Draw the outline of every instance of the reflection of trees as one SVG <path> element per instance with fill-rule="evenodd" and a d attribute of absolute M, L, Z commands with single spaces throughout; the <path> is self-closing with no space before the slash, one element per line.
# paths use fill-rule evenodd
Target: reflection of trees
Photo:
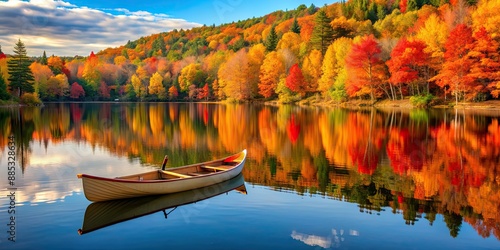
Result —
<path fill-rule="evenodd" d="M 484 238 L 493 234 L 500 239 L 500 131 L 499 118 L 458 113 L 393 110 L 386 112 L 371 110 L 350 111 L 341 109 L 324 110 L 299 108 L 292 106 L 222 105 L 197 103 L 187 104 L 157 104 L 153 103 L 119 104 L 74 104 L 48 104 L 45 108 L 0 109 L 0 149 L 5 150 L 9 134 L 14 133 L 19 150 L 23 149 L 26 162 L 29 158 L 30 142 L 38 142 L 46 145 L 72 140 L 103 148 L 116 155 L 139 159 L 143 164 L 159 164 L 165 154 L 169 155 L 169 166 L 177 166 L 216 158 L 245 148 L 249 149 L 250 157 L 244 170 L 245 179 L 251 182 L 293 191 L 302 194 L 319 194 L 358 204 L 362 212 L 377 213 L 387 208 L 400 215 L 407 224 L 418 223 L 423 216 L 432 226 L 438 213 L 443 215 L 453 237 L 458 235 L 462 219 L 473 226 Z"/>

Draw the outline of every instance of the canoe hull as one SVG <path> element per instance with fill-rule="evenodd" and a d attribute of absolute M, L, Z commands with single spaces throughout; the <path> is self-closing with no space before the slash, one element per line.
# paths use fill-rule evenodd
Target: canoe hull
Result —
<path fill-rule="evenodd" d="M 138 197 L 152 195 L 169 194 L 203 187 L 220 183 L 233 178 L 241 173 L 246 159 L 246 150 L 239 154 L 243 154 L 242 160 L 237 165 L 226 170 L 199 176 L 194 176 L 187 178 L 181 178 L 166 180 L 155 180 L 147 181 L 125 180 L 99 177 L 87 175 L 78 175 L 82 180 L 84 193 L 87 199 L 93 202 Z M 174 168 L 169 170 L 181 169 L 185 167 Z M 188 166 L 193 168 L 196 164 Z M 197 164 L 197 165 L 207 164 L 206 163 Z"/>

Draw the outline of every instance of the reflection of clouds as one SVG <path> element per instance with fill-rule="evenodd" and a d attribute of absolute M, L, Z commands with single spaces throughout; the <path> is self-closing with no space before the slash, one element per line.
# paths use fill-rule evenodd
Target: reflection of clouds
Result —
<path fill-rule="evenodd" d="M 331 247 L 336 248 L 340 248 L 340 243 L 345 240 L 344 235 L 344 229 L 336 230 L 338 229 L 332 229 L 333 240 L 329 235 L 325 237 L 319 236 L 299 233 L 294 230 L 291 235 L 293 239 L 301 241 L 307 245 L 312 246 L 318 246 L 326 249 Z M 349 232 L 349 236 L 359 236 L 359 231 L 350 229 Z"/>
<path fill-rule="evenodd" d="M 62 201 L 67 197 L 82 193 L 82 186 L 81 181 L 76 177 L 77 173 L 88 173 L 94 175 L 110 177 L 137 173 L 140 165 L 135 161 L 130 161 L 126 158 L 119 158 L 111 157 L 107 151 L 98 147 L 94 147 L 87 143 L 64 142 L 57 144 L 51 144 L 46 148 L 42 145 L 35 143 L 31 145 L 30 163 L 23 174 L 16 161 L 16 187 L 18 188 L 16 192 L 16 205 L 21 205 L 21 203 L 29 203 L 33 205 L 37 203 L 48 203 Z M 8 187 L 7 171 L 7 167 L 0 167 L 0 190 L 0 208 L 9 203 L 7 196 L 10 191 L 4 189 Z M 2 163 L 6 156 L 5 150 L 1 155 Z"/>
<path fill-rule="evenodd" d="M 300 233 L 295 232 L 297 231 L 293 231 L 291 235 L 293 239 L 301 241 L 310 246 L 319 246 L 323 248 L 330 248 L 332 243 L 332 239 L 329 237 L 324 237 L 313 235 L 311 235 Z"/>

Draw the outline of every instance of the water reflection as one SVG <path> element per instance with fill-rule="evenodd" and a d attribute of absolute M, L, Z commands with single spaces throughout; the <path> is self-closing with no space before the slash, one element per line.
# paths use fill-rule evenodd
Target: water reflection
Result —
<path fill-rule="evenodd" d="M 462 223 L 469 223 L 483 237 L 494 236 L 500 240 L 500 126 L 498 113 L 478 114 L 452 110 L 374 110 L 310 109 L 291 106 L 274 107 L 249 105 L 185 104 L 122 104 L 112 103 L 90 104 L 73 103 L 69 104 L 50 104 L 42 108 L 0 109 L 0 148 L 3 158 L 6 154 L 7 136 L 14 134 L 23 174 L 40 173 L 38 166 L 52 162 L 51 157 L 67 157 L 71 167 L 62 171 L 71 174 L 80 167 L 77 163 L 94 159 L 100 165 L 104 160 L 95 159 L 96 151 L 114 155 L 123 160 L 140 162 L 143 167 L 152 168 L 160 164 L 165 154 L 170 156 L 169 166 L 177 166 L 218 158 L 248 148 L 249 158 L 243 173 L 248 182 L 274 187 L 278 190 L 292 190 L 300 195 L 319 194 L 335 199 L 359 204 L 360 212 L 376 215 L 385 209 L 401 215 L 403 222 L 409 225 L 425 221 L 432 226 L 437 214 L 442 214 L 453 238 L 459 234 Z M 113 176 L 120 175 L 117 162 L 104 165 L 97 175 L 114 172 Z M 32 157 L 34 144 L 42 145 L 47 152 L 43 159 Z M 78 191 L 76 184 L 55 195 L 60 198 Z M 29 198 L 37 200 L 58 199 L 52 195 L 36 193 L 41 198 Z M 64 153 L 50 152 L 57 148 Z M 88 146 L 78 150 L 78 145 Z M 64 175 L 63 179 L 75 178 Z M 3 187 L 6 180 L 0 180 Z"/>

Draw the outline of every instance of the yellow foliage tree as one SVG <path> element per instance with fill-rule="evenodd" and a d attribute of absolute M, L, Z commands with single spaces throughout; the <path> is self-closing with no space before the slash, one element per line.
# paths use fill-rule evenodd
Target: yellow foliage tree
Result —
<path fill-rule="evenodd" d="M 323 57 L 320 50 L 312 50 L 309 55 L 304 58 L 302 65 L 302 71 L 307 84 L 306 92 L 313 92 L 317 91 L 318 87 L 318 82 L 321 76 L 322 65 Z"/>
<path fill-rule="evenodd" d="M 153 75 L 150 79 L 149 90 L 149 94 L 152 95 L 157 95 L 159 99 L 161 99 L 163 100 L 167 98 L 167 95 L 165 87 L 163 85 L 163 77 L 157 72 L 153 74 Z"/>
<path fill-rule="evenodd" d="M 300 46 L 302 41 L 300 35 L 296 33 L 292 32 L 286 32 L 282 37 L 277 46 L 277 50 L 284 49 L 288 49 L 297 57 L 299 57 L 300 50 Z"/>
<path fill-rule="evenodd" d="M 279 82 L 280 76 L 285 74 L 285 67 L 282 61 L 277 52 L 274 51 L 268 54 L 267 54 L 260 69 L 260 73 L 259 76 L 260 82 L 258 86 L 259 90 L 259 94 L 260 94 L 266 98 L 268 98 L 274 95 Z"/>

